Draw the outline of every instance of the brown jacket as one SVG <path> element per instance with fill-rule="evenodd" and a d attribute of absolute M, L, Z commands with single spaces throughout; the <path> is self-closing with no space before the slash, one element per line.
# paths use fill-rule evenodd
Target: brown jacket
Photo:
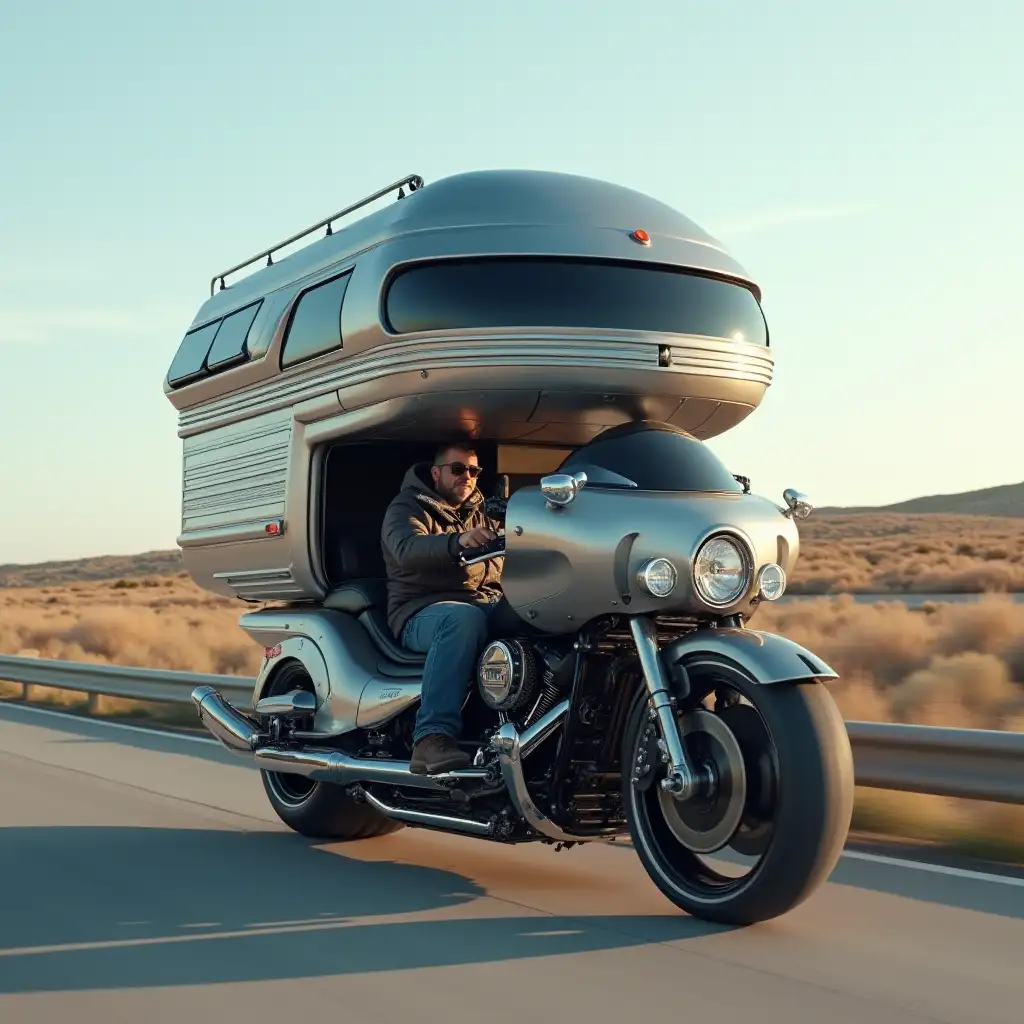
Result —
<path fill-rule="evenodd" d="M 391 502 L 384 517 L 381 535 L 383 557 L 388 575 L 388 622 L 396 637 L 400 637 L 404 625 L 412 615 L 436 601 L 494 602 L 501 598 L 500 577 L 504 558 L 491 559 L 469 567 L 458 563 L 458 535 L 480 525 L 496 531 L 498 525 L 484 514 L 482 496 L 477 489 L 458 509 L 450 505 L 434 490 L 430 480 L 428 463 L 411 466 L 404 478 L 401 491 Z"/>

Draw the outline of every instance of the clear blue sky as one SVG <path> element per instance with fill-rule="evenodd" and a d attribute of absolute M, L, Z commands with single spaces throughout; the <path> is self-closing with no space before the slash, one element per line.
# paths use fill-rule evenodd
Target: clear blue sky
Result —
<path fill-rule="evenodd" d="M 433 179 L 476 167 L 531 167 L 588 174 L 640 189 L 669 202 L 721 237 L 763 284 L 778 376 L 759 412 L 711 445 L 764 494 L 795 485 L 822 503 L 878 503 L 1023 479 L 1024 367 L 1020 269 L 1024 221 L 1024 5 L 1014 0 L 943 5 L 873 0 L 861 3 L 527 2 L 266 3 L 261 0 L 140 4 L 121 0 L 0 2 L 0 490 L 3 498 L 0 564 L 171 547 L 179 525 L 180 442 L 161 378 L 215 271 L 407 172 Z"/>

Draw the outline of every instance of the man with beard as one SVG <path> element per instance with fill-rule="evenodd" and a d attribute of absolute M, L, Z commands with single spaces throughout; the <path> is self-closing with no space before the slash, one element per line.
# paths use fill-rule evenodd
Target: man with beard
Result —
<path fill-rule="evenodd" d="M 432 464 L 422 463 L 409 468 L 399 493 L 387 509 L 382 528 L 382 549 L 388 576 L 388 621 L 401 645 L 426 655 L 421 701 L 416 720 L 410 769 L 417 774 L 437 774 L 469 766 L 471 757 L 456 744 L 461 728 L 461 710 L 473 668 L 492 631 L 509 612 L 500 585 L 503 557 L 468 565 L 459 562 L 460 554 L 495 539 L 499 525 L 487 516 L 477 483 L 481 468 L 474 448 L 455 442 L 438 449 Z"/>

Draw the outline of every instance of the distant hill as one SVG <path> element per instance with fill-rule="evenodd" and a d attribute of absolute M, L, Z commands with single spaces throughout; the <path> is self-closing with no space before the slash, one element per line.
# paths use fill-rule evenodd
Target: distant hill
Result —
<path fill-rule="evenodd" d="M 1024 517 L 1024 482 L 952 494 L 920 497 L 885 506 L 825 507 L 815 511 L 821 514 L 870 514 L 893 513 L 916 514 L 973 515 L 1004 517 Z"/>
<path fill-rule="evenodd" d="M 174 549 L 165 551 L 154 551 L 133 555 L 100 556 L 68 561 L 56 561 L 26 565 L 12 564 L 0 565 L 0 587 L 47 587 L 87 581 L 171 574 L 184 571 L 180 551 Z"/>

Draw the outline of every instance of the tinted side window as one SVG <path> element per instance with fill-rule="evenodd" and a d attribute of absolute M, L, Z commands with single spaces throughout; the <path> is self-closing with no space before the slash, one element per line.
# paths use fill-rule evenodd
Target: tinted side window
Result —
<path fill-rule="evenodd" d="M 172 388 L 199 378 L 205 371 L 205 361 L 222 321 L 217 321 L 185 334 L 168 372 L 168 381 Z"/>
<path fill-rule="evenodd" d="M 519 326 L 601 328 L 689 334 L 737 340 L 768 346 L 766 321 L 754 294 L 744 286 L 666 267 L 581 259 L 504 257 L 498 258 L 447 261 L 415 266 L 398 273 L 388 289 L 386 301 L 387 322 L 396 333 L 451 329 Z"/>
<path fill-rule="evenodd" d="M 351 276 L 351 272 L 317 286 L 304 293 L 297 303 L 284 343 L 282 358 L 282 366 L 286 367 L 322 354 L 342 346 L 340 319 L 343 300 Z"/>
<path fill-rule="evenodd" d="M 560 472 L 587 471 L 588 466 L 597 468 L 592 479 L 593 486 L 629 486 L 614 481 L 613 474 L 632 482 L 640 489 L 659 491 L 713 491 L 742 492 L 742 486 L 710 448 L 697 439 L 681 431 L 646 425 L 629 424 L 606 431 L 565 460 Z"/>
<path fill-rule="evenodd" d="M 247 339 L 249 331 L 261 304 L 258 302 L 225 318 L 209 352 L 206 364 L 211 371 L 223 369 L 245 361 L 248 357 Z"/>

